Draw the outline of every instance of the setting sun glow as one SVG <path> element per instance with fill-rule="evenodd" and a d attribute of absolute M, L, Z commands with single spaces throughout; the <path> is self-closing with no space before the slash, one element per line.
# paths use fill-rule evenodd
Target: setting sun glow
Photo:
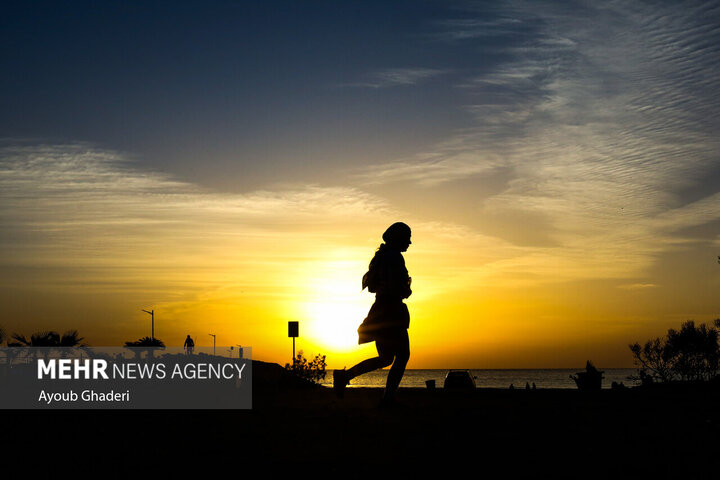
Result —
<path fill-rule="evenodd" d="M 307 326 L 307 337 L 328 352 L 342 352 L 357 347 L 357 327 L 365 316 L 372 300 L 372 296 L 360 290 L 360 282 L 357 276 L 358 266 L 357 262 L 342 260 L 323 263 L 318 270 L 320 275 L 311 281 L 308 294 L 309 300 L 303 303 L 303 312 Z"/>
<path fill-rule="evenodd" d="M 581 368 L 589 358 L 602 368 L 633 366 L 628 344 L 659 336 L 687 319 L 704 324 L 720 316 L 720 121 L 717 5 L 678 8 L 675 2 L 461 2 L 283 2 L 207 2 L 213 6 L 139 9 L 126 2 L 19 2 L 3 10 L 0 110 L 0 324 L 7 344 L 15 334 L 75 330 L 92 346 L 116 346 L 153 334 L 169 346 L 181 346 L 188 334 L 200 346 L 224 345 L 223 356 L 245 347 L 258 360 L 286 365 L 294 353 L 287 322 L 300 322 L 295 348 L 308 358 L 326 354 L 328 369 L 351 365 L 376 353 L 375 342 L 358 345 L 357 331 L 375 299 L 360 281 L 388 226 L 401 220 L 412 228 L 412 243 L 403 256 L 413 286 L 406 302 L 410 315 L 408 368 Z"/>

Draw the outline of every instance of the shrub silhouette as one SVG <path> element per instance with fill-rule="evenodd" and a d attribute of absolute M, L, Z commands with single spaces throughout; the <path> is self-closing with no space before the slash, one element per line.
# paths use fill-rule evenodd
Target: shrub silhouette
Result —
<path fill-rule="evenodd" d="M 680 330 L 670 329 L 665 337 L 652 339 L 641 346 L 639 343 L 630 344 L 629 348 L 633 354 L 635 363 L 639 368 L 639 374 L 643 382 L 652 381 L 668 382 L 673 380 L 688 381 L 699 381 L 708 380 L 716 376 L 720 368 L 720 345 L 718 344 L 720 324 L 720 319 L 716 319 L 712 327 L 703 324 L 696 326 L 694 320 L 687 321 L 682 324 Z"/>
<path fill-rule="evenodd" d="M 304 356 L 301 350 L 296 356 L 293 364 L 286 364 L 285 369 L 301 377 L 316 383 L 324 379 L 326 375 L 326 356 L 318 354 L 309 362 Z"/>

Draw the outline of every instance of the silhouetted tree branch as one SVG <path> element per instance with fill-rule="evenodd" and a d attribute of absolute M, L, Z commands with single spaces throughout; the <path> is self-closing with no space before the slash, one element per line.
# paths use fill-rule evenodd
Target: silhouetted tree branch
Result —
<path fill-rule="evenodd" d="M 693 320 L 682 323 L 680 330 L 670 329 L 665 337 L 652 339 L 642 346 L 637 342 L 628 346 L 633 354 L 635 363 L 639 367 L 640 377 L 666 382 L 677 379 L 684 381 L 698 381 L 711 379 L 717 375 L 720 368 L 720 345 L 718 344 L 720 324 L 720 319 L 715 319 L 713 328 L 703 324 L 696 326 Z"/>
<path fill-rule="evenodd" d="M 641 380 L 649 375 L 652 379 L 663 381 L 670 381 L 672 378 L 672 360 L 666 347 L 664 339 L 656 338 L 649 341 L 642 346 L 638 343 L 631 344 L 629 347 L 635 358 L 635 364 L 639 366 Z"/>

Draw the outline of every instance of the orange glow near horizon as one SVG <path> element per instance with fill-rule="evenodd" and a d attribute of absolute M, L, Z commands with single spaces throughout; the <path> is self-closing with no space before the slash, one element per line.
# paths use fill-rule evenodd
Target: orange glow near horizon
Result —
<path fill-rule="evenodd" d="M 114 3 L 96 1 L 92 10 L 63 14 L 73 22 L 56 21 L 56 6 L 3 11 L 13 24 L 2 36 L 14 54 L 1 56 L 6 71 L 0 143 L 0 327 L 9 334 L 75 330 L 92 346 L 116 346 L 150 334 L 150 319 L 140 309 L 155 310 L 155 335 L 170 346 L 180 346 L 189 333 L 201 346 L 216 345 L 251 347 L 257 360 L 284 364 L 292 359 L 287 321 L 301 322 L 297 348 L 307 356 L 326 355 L 329 368 L 349 366 L 375 354 L 375 344 L 357 345 L 357 329 L 375 300 L 361 288 L 361 279 L 388 226 L 400 220 L 412 227 L 411 246 L 404 255 L 414 293 L 406 301 L 410 314 L 410 368 L 582 368 L 589 359 L 599 368 L 634 366 L 629 344 L 655 339 L 688 320 L 708 324 L 720 316 L 720 173 L 716 83 L 717 6 L 702 2 L 690 9 L 680 2 L 582 2 L 580 7 L 560 2 L 489 2 L 377 3 L 287 11 L 262 1 L 247 9 L 228 2 L 202 9 L 199 25 L 195 9 L 183 9 L 171 18 L 154 11 L 128 35 Z M 176 27 L 187 23 L 192 39 Z"/>
<path fill-rule="evenodd" d="M 527 247 L 450 222 L 442 223 L 399 213 L 358 189 L 307 187 L 278 193 L 261 191 L 241 196 L 199 193 L 186 186 L 127 171 L 115 171 L 103 163 L 77 173 L 51 173 L 56 164 L 48 161 L 43 174 L 31 187 L 43 205 L 19 203 L 14 206 L 17 226 L 30 239 L 4 251 L 6 267 L 0 297 L 5 307 L 0 324 L 8 333 L 77 329 L 90 345 L 113 346 L 151 334 L 149 318 L 141 309 L 155 309 L 155 332 L 168 346 L 180 346 L 188 333 L 201 345 L 213 345 L 209 333 L 217 334 L 217 344 L 250 346 L 256 359 L 283 364 L 290 361 L 292 341 L 287 338 L 287 321 L 301 321 L 297 348 L 307 355 L 326 354 L 329 368 L 348 366 L 375 354 L 374 344 L 358 345 L 356 331 L 371 305 L 374 296 L 360 289 L 362 277 L 386 227 L 401 218 L 413 228 L 412 244 L 405 256 L 414 292 L 407 302 L 410 312 L 411 368 L 545 368 L 580 367 L 589 359 L 602 368 L 633 366 L 627 344 L 659 336 L 688 318 L 700 323 L 714 319 L 720 281 L 714 256 L 708 264 L 706 250 L 667 249 L 660 263 L 656 258 L 665 244 L 650 237 L 614 247 L 613 237 L 589 242 L 568 233 L 555 244 Z M 99 184 L 84 190 L 78 187 L 91 169 L 96 167 Z M 149 186 L 182 193 L 146 195 Z"/>
<path fill-rule="evenodd" d="M 61 322 L 31 321 L 22 326 L 5 325 L 6 330 L 27 333 L 36 330 L 77 328 L 91 345 L 115 345 L 150 334 L 150 321 L 140 308 L 153 308 L 156 313 L 155 334 L 169 345 L 180 345 L 189 332 L 199 345 L 213 345 L 209 333 L 217 334 L 218 346 L 243 345 L 252 348 L 254 358 L 283 364 L 290 361 L 292 341 L 287 337 L 287 320 L 300 320 L 300 334 L 296 347 L 307 355 L 326 354 L 329 368 L 341 368 L 375 355 L 374 344 L 358 345 L 356 330 L 373 301 L 373 295 L 360 290 L 360 280 L 375 249 L 376 243 L 323 249 L 290 238 L 281 246 L 254 247 L 251 261 L 246 260 L 223 267 L 213 264 L 213 257 L 208 255 L 209 270 L 180 268 L 142 279 L 143 289 L 128 292 L 127 299 L 106 291 L 99 291 L 81 310 L 76 305 L 88 296 L 70 285 L 47 287 L 46 298 L 62 298 L 70 315 L 79 314 Z M 436 262 L 437 252 L 447 248 L 429 231 L 418 231 L 413 238 L 413 247 L 404 255 L 413 280 L 413 294 L 407 301 L 411 315 L 411 368 L 547 368 L 580 367 L 587 358 L 607 368 L 632 366 L 626 344 L 659 335 L 684 319 L 669 319 L 654 332 L 644 326 L 643 311 L 658 297 L 648 289 L 621 289 L 581 281 L 550 283 L 522 282 L 522 276 L 491 280 L 493 265 L 470 268 L 462 260 L 473 256 L 471 251 L 442 255 L 444 262 Z M 95 320 L 107 311 L 107 328 L 97 329 Z M 613 302 L 601 301 L 603 294 L 618 296 Z M 163 302 L 151 303 L 150 298 L 165 297 Z M 264 250 L 266 258 L 279 260 L 259 262 Z M 282 258 L 289 250 L 295 258 Z"/>

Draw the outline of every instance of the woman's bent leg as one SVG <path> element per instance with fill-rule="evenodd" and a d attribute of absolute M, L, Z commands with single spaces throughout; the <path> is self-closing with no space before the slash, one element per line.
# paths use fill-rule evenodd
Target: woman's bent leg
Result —
<path fill-rule="evenodd" d="M 391 364 L 393 360 L 393 357 L 383 357 L 380 356 L 364 360 L 347 370 L 347 374 L 348 380 L 377 369 L 383 368 Z"/>
<path fill-rule="evenodd" d="M 337 395 L 342 398 L 344 389 L 351 379 L 368 372 L 388 366 L 393 362 L 394 356 L 389 354 L 387 349 L 382 349 L 381 344 L 376 342 L 376 346 L 378 350 L 378 356 L 360 362 L 347 370 L 335 370 L 333 373 L 333 387 Z"/>

